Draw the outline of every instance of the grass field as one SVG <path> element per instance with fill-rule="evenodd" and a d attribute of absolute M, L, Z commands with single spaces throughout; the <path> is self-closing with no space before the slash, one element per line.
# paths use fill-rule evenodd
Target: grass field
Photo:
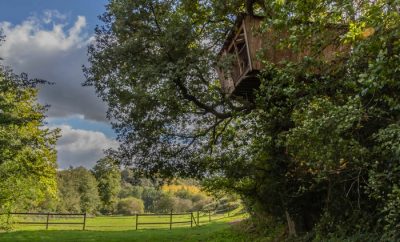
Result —
<path fill-rule="evenodd" d="M 96 217 L 87 217 L 85 229 L 95 231 L 113 231 L 136 230 L 136 216 L 98 216 Z M 172 215 L 172 228 L 197 226 L 197 223 L 203 225 L 212 221 L 227 220 L 240 215 L 240 208 L 229 213 L 211 214 L 200 212 L 198 216 L 197 211 L 192 214 Z M 46 222 L 47 216 L 45 215 L 13 215 L 10 220 L 17 223 L 13 225 L 13 229 L 18 231 L 25 230 L 23 231 L 41 230 L 46 229 Z M 83 230 L 83 215 L 76 216 L 50 216 L 49 219 L 50 224 L 49 225 L 48 230 Z M 152 229 L 156 228 L 161 229 L 170 229 L 170 220 L 171 218 L 169 214 L 157 215 L 146 216 L 140 215 L 138 218 L 138 229 Z M 43 223 L 41 224 L 19 224 L 16 222 L 28 222 Z M 64 223 L 78 223 L 76 224 L 62 224 Z M 159 223 L 157 224 L 148 224 L 150 223 Z M 58 224 L 51 224 L 53 223 L 60 223 Z"/>
<path fill-rule="evenodd" d="M 230 222 L 239 220 L 245 218 L 246 214 L 235 214 L 229 217 L 225 215 L 218 217 L 213 217 L 213 222 L 207 222 L 203 219 L 203 225 L 190 228 L 190 224 L 185 227 L 174 227 L 169 231 L 169 225 L 162 227 L 134 230 L 132 223 L 132 217 L 104 217 L 88 218 L 87 225 L 87 231 L 77 230 L 83 227 L 59 225 L 50 226 L 48 231 L 39 228 L 36 226 L 29 226 L 21 225 L 16 227 L 16 231 L 0 233 L 0 242 L 21 242 L 25 241 L 34 242 L 38 241 L 43 242 L 99 242 L 140 241 L 177 241 L 181 242 L 186 241 L 248 241 L 245 237 L 241 236 L 231 229 Z M 154 222 L 156 217 L 152 217 Z M 188 219 L 183 217 L 180 219 Z"/>

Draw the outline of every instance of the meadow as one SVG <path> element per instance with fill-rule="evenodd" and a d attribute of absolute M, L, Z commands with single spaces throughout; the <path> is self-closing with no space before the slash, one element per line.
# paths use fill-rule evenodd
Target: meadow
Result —
<path fill-rule="evenodd" d="M 33 242 L 51 242 L 49 241 L 65 242 L 69 241 L 86 242 L 96 241 L 103 242 L 132 241 L 246 241 L 246 238 L 233 231 L 230 224 L 243 219 L 248 215 L 241 213 L 231 213 L 229 217 L 226 213 L 212 216 L 211 223 L 208 216 L 200 216 L 200 226 L 193 225 L 192 229 L 189 224 L 174 224 L 170 231 L 169 225 L 161 225 L 144 226 L 135 231 L 135 216 L 124 217 L 118 216 L 109 216 L 88 218 L 85 232 L 80 225 L 51 225 L 46 231 L 44 226 L 20 225 L 15 226 L 13 231 L 0 233 L 0 242 L 28 241 Z M 150 216 L 146 218 L 146 222 L 164 222 L 167 220 L 162 217 Z M 187 221 L 188 217 L 183 215 L 180 217 L 175 217 L 176 221 Z M 65 220 L 59 219 L 56 222 L 61 222 L 65 221 L 72 222 L 80 222 L 77 218 Z"/>

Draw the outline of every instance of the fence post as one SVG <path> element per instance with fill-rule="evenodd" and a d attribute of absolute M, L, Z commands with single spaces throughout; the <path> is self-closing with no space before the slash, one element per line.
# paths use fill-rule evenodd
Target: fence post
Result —
<path fill-rule="evenodd" d="M 193 221 L 194 215 L 193 217 L 193 212 L 191 212 L 191 227 L 193 227 Z"/>
<path fill-rule="evenodd" d="M 138 218 L 139 214 L 137 212 L 136 214 L 136 230 L 138 230 Z"/>
<path fill-rule="evenodd" d="M 50 214 L 48 211 L 47 215 L 46 224 L 46 230 L 48 230 L 49 222 L 49 218 Z"/>
<path fill-rule="evenodd" d="M 199 211 L 197 211 L 197 226 L 201 225 L 200 224 L 199 219 Z"/>
<path fill-rule="evenodd" d="M 8 212 L 7 217 L 7 225 L 9 225 L 10 216 L 11 216 L 10 212 Z"/>
<path fill-rule="evenodd" d="M 82 215 L 84 215 L 83 228 L 84 231 L 86 227 L 86 212 Z"/>
<path fill-rule="evenodd" d="M 209 210 L 209 222 L 211 222 L 211 210 Z"/>
<path fill-rule="evenodd" d="M 170 231 L 172 228 L 172 214 L 173 210 L 171 210 L 170 217 Z"/>

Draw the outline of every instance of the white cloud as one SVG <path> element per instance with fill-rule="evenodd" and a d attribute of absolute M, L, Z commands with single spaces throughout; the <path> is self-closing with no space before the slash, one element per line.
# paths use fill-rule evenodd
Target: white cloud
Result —
<path fill-rule="evenodd" d="M 105 122 L 106 106 L 95 94 L 93 89 L 80 86 L 84 80 L 81 66 L 87 64 L 86 47 L 92 37 L 87 34 L 86 29 L 87 24 L 85 16 L 78 16 L 72 23 L 68 23 L 66 16 L 56 11 L 45 11 L 42 16 L 33 16 L 19 24 L 12 24 L 8 22 L 0 22 L 0 28 L 6 36 L 6 40 L 0 47 L 0 57 L 4 59 L 4 64 L 12 67 L 15 72 L 27 72 L 30 78 L 40 78 L 56 84 L 42 87 L 39 94 L 39 101 L 51 105 L 48 113 L 49 117 L 58 120 L 65 118 L 67 125 L 51 125 L 52 128 L 57 127 L 62 128 L 62 135 L 57 144 L 59 168 L 64 169 L 71 165 L 76 166 L 82 165 L 89 168 L 93 166 L 97 160 L 104 156 L 103 150 L 117 147 L 119 143 L 108 137 L 102 132 L 73 128 L 68 124 L 68 120 L 72 117 L 84 118 L 91 125 L 93 120 Z M 79 122 L 82 127 L 88 127 Z M 104 128 L 100 124 L 99 129 Z"/>
<path fill-rule="evenodd" d="M 75 129 L 68 125 L 61 125 L 57 126 L 51 126 L 51 128 L 60 128 L 62 136 L 57 143 L 58 159 L 59 168 L 64 169 L 71 165 L 74 166 L 84 166 L 90 169 L 94 165 L 96 161 L 104 156 L 103 151 L 109 148 L 115 148 L 118 146 L 118 142 L 114 140 L 107 137 L 104 133 L 96 131 L 91 131 L 79 129 Z"/>
<path fill-rule="evenodd" d="M 51 23 L 55 20 L 65 20 L 67 19 L 67 15 L 63 14 L 56 10 L 46 10 L 43 12 L 43 16 L 42 19 L 45 24 L 47 24 Z"/>
<path fill-rule="evenodd" d="M 49 117 L 65 117 L 73 115 L 82 115 L 87 119 L 105 121 L 106 111 L 106 105 L 96 96 L 93 88 L 83 87 L 81 85 L 84 80 L 82 69 L 82 64 L 87 64 L 86 47 L 91 38 L 87 33 L 85 29 L 87 24 L 85 16 L 78 16 L 71 26 L 68 23 L 65 16 L 56 11 L 45 11 L 43 17 L 31 17 L 19 24 L 15 25 L 8 22 L 0 22 L 0 28 L 6 37 L 6 41 L 0 46 L 0 57 L 4 59 L 4 63 L 12 67 L 17 72 L 27 72 L 31 78 L 37 78 L 46 80 L 55 83 L 55 85 L 42 87 L 39 94 L 39 100 L 43 103 L 51 105 L 49 112 Z"/>

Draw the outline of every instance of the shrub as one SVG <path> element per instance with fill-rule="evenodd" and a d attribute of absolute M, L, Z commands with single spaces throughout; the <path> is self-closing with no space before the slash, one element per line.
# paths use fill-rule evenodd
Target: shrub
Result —
<path fill-rule="evenodd" d="M 193 206 L 192 211 L 207 210 L 203 208 L 205 207 L 205 206 L 210 203 L 210 200 L 208 199 L 203 199 L 205 200 L 196 201 L 198 202 L 193 202 Z"/>
<path fill-rule="evenodd" d="M 162 194 L 162 191 L 157 190 L 153 187 L 144 187 L 142 194 L 142 199 L 144 202 L 145 208 L 147 212 L 158 212 L 156 206 L 157 206 L 157 202 L 160 198 Z"/>
<path fill-rule="evenodd" d="M 132 215 L 136 213 L 143 213 L 144 211 L 144 204 L 142 200 L 137 198 L 132 197 L 128 197 L 120 200 L 117 205 L 117 210 L 119 214 L 128 215 Z"/>
<path fill-rule="evenodd" d="M 183 188 L 179 190 L 175 193 L 175 197 L 176 196 L 182 199 L 188 199 L 193 195 L 190 193 L 191 192 L 187 190 Z"/>
<path fill-rule="evenodd" d="M 207 196 L 204 195 L 200 193 L 196 194 L 194 194 L 191 198 L 193 203 L 199 202 L 199 201 L 208 199 Z"/>
<path fill-rule="evenodd" d="M 188 212 L 192 210 L 193 206 L 192 201 L 189 199 L 187 199 L 177 198 L 174 205 L 174 209 L 173 210 L 177 212 Z"/>
<path fill-rule="evenodd" d="M 0 232 L 3 231 L 10 231 L 12 228 L 11 223 L 9 223 L 8 215 L 5 212 L 4 214 L 0 214 Z M 1 210 L 0 210 L 1 213 L 3 211 Z"/>
<path fill-rule="evenodd" d="M 177 208 L 176 204 L 177 204 L 178 199 L 169 194 L 164 194 L 160 196 L 160 198 L 156 201 L 155 208 L 156 212 L 163 212 L 161 213 L 169 212 Z"/>

